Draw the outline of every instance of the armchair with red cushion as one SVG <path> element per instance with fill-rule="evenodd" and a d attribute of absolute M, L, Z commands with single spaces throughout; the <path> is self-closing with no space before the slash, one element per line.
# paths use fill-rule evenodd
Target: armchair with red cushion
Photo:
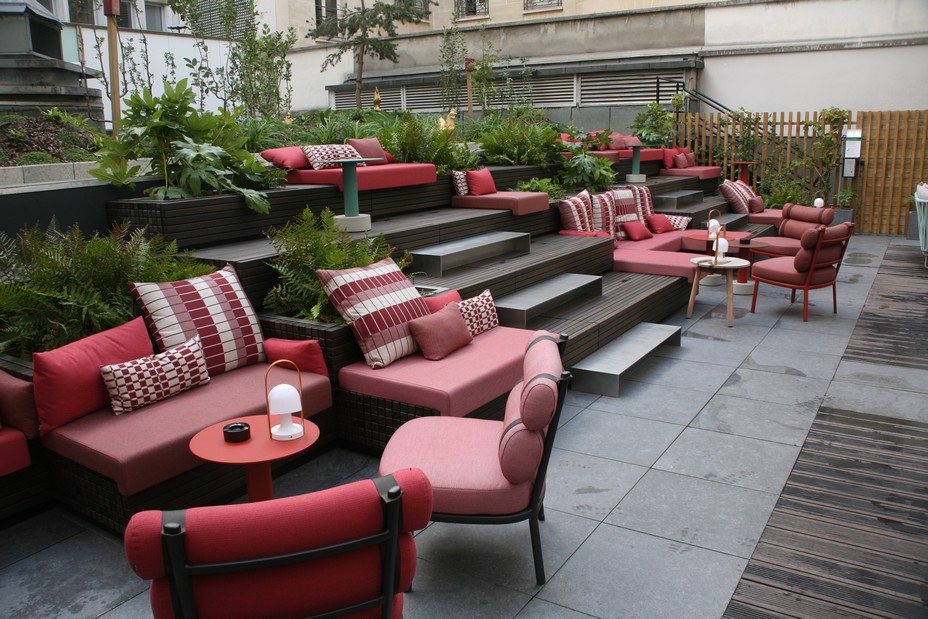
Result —
<path fill-rule="evenodd" d="M 832 286 L 833 292 L 833 312 L 837 313 L 836 285 L 838 272 L 850 238 L 853 233 L 854 223 L 848 222 L 831 227 L 820 225 L 805 231 L 800 238 L 800 247 L 795 256 L 781 256 L 760 261 L 753 264 L 751 274 L 754 279 L 754 285 L 751 312 L 755 312 L 757 298 L 760 283 L 789 288 L 791 292 L 791 303 L 795 302 L 796 290 L 803 290 L 803 320 L 808 322 L 809 290 Z"/>
<path fill-rule="evenodd" d="M 802 236 L 808 230 L 830 225 L 834 221 L 835 213 L 834 208 L 820 208 L 788 203 L 783 206 L 781 220 L 776 237 L 763 237 L 767 247 L 761 249 L 753 250 L 755 253 L 774 257 L 781 256 L 795 256 L 800 249 Z"/>
<path fill-rule="evenodd" d="M 544 519 L 543 501 L 546 473 L 570 376 L 562 367 L 561 351 L 566 342 L 566 336 L 539 335 L 527 345 L 523 365 L 523 380 L 517 383 L 508 396 L 503 420 L 443 416 L 421 417 L 406 422 L 390 438 L 381 458 L 380 473 L 384 474 L 409 467 L 421 468 L 432 484 L 434 495 L 433 521 L 469 524 L 507 524 L 529 520 L 537 585 L 545 584 L 539 522 Z"/>
<path fill-rule="evenodd" d="M 402 615 L 403 593 L 411 587 L 416 565 L 415 543 L 412 532 L 426 526 L 432 511 L 432 487 L 422 471 L 408 468 L 374 480 L 365 480 L 305 495 L 254 503 L 194 508 L 176 512 L 146 511 L 134 514 L 125 532 L 125 549 L 128 562 L 138 577 L 152 581 L 150 594 L 154 618 L 190 617 L 231 619 L 236 618 L 335 616 L 389 617 Z"/>

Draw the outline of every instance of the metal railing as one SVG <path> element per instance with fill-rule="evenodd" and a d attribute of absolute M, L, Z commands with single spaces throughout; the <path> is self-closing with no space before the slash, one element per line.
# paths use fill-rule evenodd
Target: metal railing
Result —
<path fill-rule="evenodd" d="M 523 10 L 530 10 L 544 8 L 562 7 L 562 0 L 524 0 L 523 5 Z"/>
<path fill-rule="evenodd" d="M 455 0 L 455 7 L 458 14 L 463 17 L 474 16 L 484 16 L 489 14 L 489 0 Z"/>

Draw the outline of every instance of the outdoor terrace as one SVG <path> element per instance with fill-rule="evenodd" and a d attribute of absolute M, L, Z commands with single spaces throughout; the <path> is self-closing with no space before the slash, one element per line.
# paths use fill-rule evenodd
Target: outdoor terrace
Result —
<path fill-rule="evenodd" d="M 784 290 L 762 286 L 756 314 L 749 313 L 750 297 L 736 297 L 735 326 L 725 327 L 724 291 L 702 287 L 692 320 L 680 309 L 663 321 L 683 328 L 682 346 L 663 347 L 629 376 L 618 399 L 570 392 L 549 471 L 542 537 L 549 580 L 543 587 L 535 586 L 526 524 L 491 527 L 432 523 L 416 536 L 419 561 L 413 591 L 405 597 L 406 617 L 548 617 L 925 616 L 928 507 L 924 483 L 928 465 L 928 351 L 926 347 L 928 275 L 915 244 L 892 237 L 854 236 L 838 280 L 838 314 L 833 316 L 828 290 L 813 292 L 810 322 L 803 322 L 801 304 L 791 305 Z M 133 575 L 123 555 L 121 540 L 57 507 L 0 531 L 0 617 L 150 617 L 146 584 Z M 278 497 L 304 493 L 375 475 L 377 459 L 338 448 L 275 480 Z"/>

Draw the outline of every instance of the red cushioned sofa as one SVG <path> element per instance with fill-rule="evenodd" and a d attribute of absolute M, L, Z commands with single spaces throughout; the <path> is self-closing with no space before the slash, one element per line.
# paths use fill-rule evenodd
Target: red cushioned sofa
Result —
<path fill-rule="evenodd" d="M 659 173 L 663 176 L 674 176 L 693 177 L 702 180 L 717 179 L 721 177 L 721 166 L 705 166 L 695 165 L 695 158 L 688 147 L 662 148 L 662 160 L 663 166 Z M 687 161 L 687 154 L 690 155 Z"/>
<path fill-rule="evenodd" d="M 613 163 L 617 163 L 622 159 L 631 160 L 633 156 L 633 149 L 625 145 L 624 139 L 630 137 L 614 132 L 610 134 L 611 140 L 609 146 L 597 149 L 590 150 L 589 154 L 598 157 L 607 159 Z M 660 148 L 642 148 L 639 150 L 640 162 L 663 161 L 664 149 Z M 568 134 L 562 133 L 559 138 L 561 142 L 570 143 L 576 143 L 580 141 Z M 589 135 L 595 135 L 601 133 L 601 131 L 591 131 Z M 573 154 L 567 151 L 563 153 L 568 158 Z"/>
<path fill-rule="evenodd" d="M 357 170 L 358 190 L 373 190 L 431 183 L 437 181 L 436 166 L 430 163 L 397 163 L 388 155 L 384 164 L 359 166 Z M 285 178 L 288 185 L 303 184 L 336 185 L 340 190 L 344 189 L 341 168 L 312 169 L 304 151 L 297 146 L 268 149 L 260 153 L 261 157 L 279 167 L 290 170 Z"/>

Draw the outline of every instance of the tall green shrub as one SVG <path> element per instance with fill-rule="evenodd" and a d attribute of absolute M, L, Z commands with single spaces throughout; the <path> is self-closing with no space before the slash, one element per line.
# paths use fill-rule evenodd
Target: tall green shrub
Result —
<path fill-rule="evenodd" d="M 407 114 L 397 117 L 395 121 L 384 125 L 378 136 L 383 148 L 401 162 L 429 162 L 435 164 L 439 173 L 446 173 L 453 170 L 472 169 L 476 167 L 478 162 L 476 155 L 471 154 L 465 145 L 456 143 L 454 132 L 446 129 L 438 129 L 437 117 Z"/>
<path fill-rule="evenodd" d="M 77 226 L 61 231 L 53 222 L 45 231 L 35 227 L 23 229 L 14 238 L 0 232 L 0 350 L 26 358 L 33 352 L 49 350 L 89 335 L 122 324 L 140 313 L 126 286 L 129 281 L 172 281 L 213 272 L 214 266 L 197 263 L 189 254 L 179 252 L 175 242 L 167 243 L 159 236 L 146 236 L 143 230 L 130 231 L 126 224 L 114 226 L 106 235 L 85 236 Z"/>

